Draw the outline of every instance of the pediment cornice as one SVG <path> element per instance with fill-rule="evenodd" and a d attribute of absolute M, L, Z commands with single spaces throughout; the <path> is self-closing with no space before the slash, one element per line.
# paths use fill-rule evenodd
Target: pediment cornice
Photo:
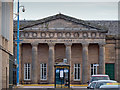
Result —
<path fill-rule="evenodd" d="M 100 31 L 105 30 L 107 31 L 107 27 L 106 29 L 105 27 L 94 24 L 91 23 L 87 21 L 82 21 L 84 20 L 74 18 L 60 13 L 52 16 L 49 16 L 49 17 L 38 20 L 37 20 L 32 23 L 21 28 L 20 27 L 21 30 L 29 28 L 31 28 L 40 24 L 45 24 L 52 21 L 59 19 L 65 20 L 65 21 L 74 23 L 74 24 L 78 25 L 82 25 L 86 27 L 86 28 L 90 28 L 98 30 L 102 30 Z"/>

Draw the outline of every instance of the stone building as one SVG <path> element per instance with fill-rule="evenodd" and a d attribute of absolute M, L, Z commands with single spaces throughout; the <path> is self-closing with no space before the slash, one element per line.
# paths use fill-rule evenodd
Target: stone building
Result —
<path fill-rule="evenodd" d="M 107 74 L 109 75 L 111 79 L 116 79 L 114 80 L 120 81 L 120 77 L 119 76 L 120 74 L 118 64 L 118 53 L 119 51 L 117 34 L 118 32 L 118 22 L 116 21 L 85 21 L 78 19 L 62 14 L 58 14 L 53 16 L 34 21 L 20 21 L 21 26 L 20 33 L 20 39 L 22 40 L 20 44 L 20 82 L 23 83 L 54 83 L 55 81 L 55 74 L 54 65 L 58 63 L 63 62 L 67 59 L 66 63 L 70 65 L 70 83 L 85 83 L 89 80 L 91 75 L 96 74 Z M 16 21 L 14 24 L 14 36 L 16 40 Z"/>
<path fill-rule="evenodd" d="M 13 58 L 12 60 L 13 56 L 13 0 L 8 0 L 11 2 L 3 2 L 0 0 L 0 90 L 3 88 L 9 88 L 9 62 L 12 62 Z"/>

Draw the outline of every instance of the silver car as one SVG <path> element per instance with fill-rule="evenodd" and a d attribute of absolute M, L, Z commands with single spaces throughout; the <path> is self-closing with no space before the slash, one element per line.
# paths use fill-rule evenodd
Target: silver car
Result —
<path fill-rule="evenodd" d="M 96 75 L 92 75 L 90 79 L 91 80 L 87 82 L 88 84 L 94 81 L 103 80 L 110 80 L 110 79 L 108 75 L 98 74 Z"/>
<path fill-rule="evenodd" d="M 100 86 L 100 89 L 119 89 L 120 90 L 120 85 L 118 85 L 120 84 L 116 85 L 112 84 L 114 85 L 104 85 Z M 116 84 L 117 84 L 117 83 L 116 82 Z"/>
<path fill-rule="evenodd" d="M 89 84 L 87 88 L 90 89 L 97 89 L 101 87 L 99 86 L 106 85 L 108 83 L 117 83 L 117 81 L 111 80 L 97 80 L 99 81 L 94 81 Z"/>

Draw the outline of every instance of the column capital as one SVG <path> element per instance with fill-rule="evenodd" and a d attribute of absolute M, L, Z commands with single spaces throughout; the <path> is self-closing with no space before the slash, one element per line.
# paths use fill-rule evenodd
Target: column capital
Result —
<path fill-rule="evenodd" d="M 38 42 L 34 42 L 30 44 L 33 46 L 38 46 L 39 43 Z"/>
<path fill-rule="evenodd" d="M 72 46 L 72 43 L 64 43 L 66 47 L 67 46 Z"/>
<path fill-rule="evenodd" d="M 88 47 L 89 45 L 89 43 L 85 42 L 86 43 L 82 43 L 83 48 L 84 47 Z"/>
<path fill-rule="evenodd" d="M 55 46 L 55 43 L 46 43 L 50 46 L 48 47 Z"/>
<path fill-rule="evenodd" d="M 103 42 L 104 43 L 98 43 L 100 47 L 103 47 L 107 44 Z"/>

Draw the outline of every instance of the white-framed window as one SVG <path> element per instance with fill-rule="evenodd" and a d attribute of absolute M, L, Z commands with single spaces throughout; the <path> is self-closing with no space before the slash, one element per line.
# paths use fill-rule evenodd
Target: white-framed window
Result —
<path fill-rule="evenodd" d="M 74 64 L 74 80 L 80 80 L 80 64 Z"/>
<path fill-rule="evenodd" d="M 41 63 L 40 66 L 40 79 L 43 80 L 47 80 L 47 64 L 45 63 Z"/>
<path fill-rule="evenodd" d="M 90 69 L 91 67 L 91 75 L 96 75 L 97 73 L 97 68 L 98 64 L 91 64 Z"/>
<path fill-rule="evenodd" d="M 30 80 L 31 74 L 31 64 L 29 63 L 25 63 L 24 66 L 24 80 Z"/>

